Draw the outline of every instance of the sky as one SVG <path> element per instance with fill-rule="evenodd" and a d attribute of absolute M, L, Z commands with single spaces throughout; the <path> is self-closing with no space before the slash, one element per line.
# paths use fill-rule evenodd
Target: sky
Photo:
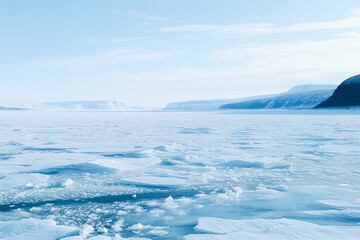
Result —
<path fill-rule="evenodd" d="M 283 92 L 295 85 L 306 84 L 338 84 L 349 77 L 360 73 L 360 0 L 204 0 L 4 0 L 0 0 L 0 103 L 36 103 L 53 101 L 118 100 L 128 106 L 147 107 L 164 107 L 170 102 L 190 100 L 237 98 L 256 95 Z"/>

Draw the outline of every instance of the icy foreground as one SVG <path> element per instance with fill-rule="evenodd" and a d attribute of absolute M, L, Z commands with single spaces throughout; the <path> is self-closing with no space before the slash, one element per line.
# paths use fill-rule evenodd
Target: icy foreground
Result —
<path fill-rule="evenodd" d="M 227 240 L 234 239 L 259 240 L 274 239 L 278 240 L 299 239 L 315 240 L 322 239 L 334 240 L 343 239 L 355 239 L 359 237 L 360 226 L 356 227 L 340 226 L 323 226 L 301 221 L 289 219 L 272 219 L 268 220 L 262 219 L 240 220 L 234 220 L 214 218 L 200 218 L 196 229 L 200 231 L 212 233 L 214 234 L 199 234 L 186 236 L 186 239 L 222 239 Z"/>
<path fill-rule="evenodd" d="M 74 112 L 2 111 L 0 121 L 0 239 L 173 239 L 277 239 L 358 239 L 360 231 L 360 120 L 359 110 L 345 112 L 325 111 L 290 111 L 279 114 L 235 114 L 144 112 Z"/>

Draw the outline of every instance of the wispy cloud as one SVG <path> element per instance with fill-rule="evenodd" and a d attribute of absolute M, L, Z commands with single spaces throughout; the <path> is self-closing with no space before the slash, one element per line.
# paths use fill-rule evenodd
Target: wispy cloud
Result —
<path fill-rule="evenodd" d="M 318 41 L 305 41 L 296 43 L 260 44 L 249 46 L 240 46 L 213 53 L 213 60 L 223 61 L 238 62 L 242 64 L 243 68 L 240 74 L 249 74 L 269 80 L 272 84 L 277 84 L 281 85 L 287 83 L 298 82 L 330 83 L 337 79 L 341 79 L 345 76 L 353 74 L 357 74 L 359 70 L 358 65 L 360 61 L 360 33 L 353 32 L 339 37 L 328 40 Z"/>
<path fill-rule="evenodd" d="M 80 57 L 64 58 L 60 58 L 50 59 L 45 61 L 37 62 L 38 65 L 43 65 L 55 67 L 61 67 L 82 68 L 98 66 L 105 65 L 109 65 L 122 64 L 134 62 L 147 61 L 160 60 L 168 58 L 173 55 L 170 53 L 157 53 L 145 52 L 137 50 L 129 50 L 119 49 L 117 50 L 111 51 L 101 54 L 93 56 Z"/>
<path fill-rule="evenodd" d="M 179 96 L 185 96 L 189 99 L 200 99 L 208 97 L 210 92 L 213 98 L 233 98 L 252 95 L 283 91 L 297 84 L 314 83 L 322 84 L 339 83 L 345 78 L 358 73 L 359 69 L 358 64 L 360 60 L 360 34 L 351 33 L 349 36 L 322 41 L 308 41 L 289 44 L 277 44 L 241 46 L 215 53 L 213 59 L 218 61 L 231 60 L 231 66 L 227 67 L 198 68 L 194 67 L 188 68 L 178 68 L 155 72 L 123 73 L 114 74 L 112 83 L 116 84 L 119 79 L 126 79 L 130 82 L 138 83 L 136 91 L 144 91 L 157 92 L 160 87 L 163 91 L 164 98 L 171 100 L 179 100 Z"/>
<path fill-rule="evenodd" d="M 150 37 L 142 36 L 144 37 L 140 37 L 124 38 L 114 38 L 107 41 L 111 42 L 130 42 L 144 40 L 150 39 Z"/>
<path fill-rule="evenodd" d="M 279 65 L 284 67 L 293 61 L 294 65 L 312 67 L 317 66 L 317 67 L 330 62 L 337 62 L 337 65 L 342 65 L 345 63 L 352 67 L 354 66 L 354 62 L 360 61 L 360 33 L 354 32 L 350 32 L 345 34 L 340 35 L 336 38 L 328 40 L 318 41 L 305 41 L 291 44 L 287 43 L 269 44 L 240 45 L 235 47 L 213 53 L 213 59 L 222 61 L 226 60 L 249 59 L 247 60 L 256 59 L 262 61 L 268 60 L 274 63 L 278 61 L 282 63 Z"/>
<path fill-rule="evenodd" d="M 105 39 L 95 38 L 87 38 L 81 39 L 81 42 L 95 43 L 99 42 L 103 43 L 108 42 L 131 42 L 145 40 L 152 38 L 149 36 L 138 36 L 140 37 L 136 37 L 118 38 Z"/>
<path fill-rule="evenodd" d="M 347 12 L 348 14 L 353 15 L 360 15 L 360 8 L 350 8 L 352 9 L 348 9 Z"/>
<path fill-rule="evenodd" d="M 143 19 L 147 20 L 160 21 L 164 21 L 168 19 L 166 17 L 158 16 L 152 16 L 135 11 L 122 11 L 115 9 L 114 8 L 114 13 L 119 14 L 127 14 L 131 16 L 131 17 Z"/>
<path fill-rule="evenodd" d="M 292 32 L 309 31 L 331 29 L 344 29 L 360 27 L 360 17 L 351 18 L 339 20 L 329 21 L 302 23 L 292 25 L 288 26 L 278 26 L 270 23 L 250 24 L 219 25 L 193 24 L 174 27 L 165 27 L 160 29 L 160 31 L 169 32 L 208 32 L 220 35 L 231 36 L 253 35 L 268 34 L 277 33 Z"/>
<path fill-rule="evenodd" d="M 129 15 L 136 18 L 141 18 L 149 20 L 162 21 L 167 20 L 167 18 L 166 17 L 154 16 L 150 16 L 139 12 L 133 11 L 128 12 Z"/>

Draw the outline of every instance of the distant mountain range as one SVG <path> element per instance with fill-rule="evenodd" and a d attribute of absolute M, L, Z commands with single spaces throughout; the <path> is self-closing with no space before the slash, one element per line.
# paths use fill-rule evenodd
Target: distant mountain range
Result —
<path fill-rule="evenodd" d="M 336 85 L 328 84 L 307 84 L 305 85 L 298 85 L 293 87 L 284 94 L 296 93 L 305 92 L 313 91 L 330 90 L 334 90 L 336 87 Z"/>
<path fill-rule="evenodd" d="M 340 84 L 329 98 L 322 102 L 315 107 L 319 108 L 340 107 L 345 107 L 360 106 L 360 74 L 355 76 L 354 76 L 347 79 Z"/>
<path fill-rule="evenodd" d="M 229 103 L 231 103 L 255 99 L 270 97 L 276 96 L 279 94 L 274 94 L 270 95 L 266 95 L 250 97 L 245 98 L 233 99 L 226 99 L 208 100 L 188 101 L 180 102 L 176 102 L 170 103 L 162 110 L 165 111 L 199 111 L 216 110 L 222 105 Z"/>
<path fill-rule="evenodd" d="M 360 107 L 360 74 L 347 79 L 334 89 L 336 87 L 332 85 L 307 85 L 297 86 L 291 89 L 287 92 L 271 98 L 266 98 L 239 102 L 235 103 L 225 104 L 219 107 L 221 109 L 277 109 L 282 108 L 286 109 L 323 108 L 333 108 L 356 107 Z"/>
<path fill-rule="evenodd" d="M 312 84 L 295 86 L 286 92 L 277 94 L 248 97 L 247 98 L 208 100 L 176 102 L 168 104 L 162 111 L 211 111 L 221 109 L 297 109 L 316 108 L 345 107 L 360 106 L 360 74 L 349 78 L 342 82 L 339 86 L 333 85 L 316 85 Z M 137 110 L 126 107 L 123 103 L 116 101 L 65 101 L 63 102 L 48 102 L 36 105 L 8 105 L 0 104 L 0 110 L 10 111 L 11 110 L 53 110 L 80 111 L 122 111 Z"/>
<path fill-rule="evenodd" d="M 285 93 L 257 96 L 237 99 L 215 100 L 194 101 L 178 102 L 168 104 L 163 110 L 166 111 L 204 111 L 222 109 L 247 109 L 278 108 L 309 108 L 315 106 L 330 96 L 336 87 L 336 85 L 319 85 L 310 84 L 304 85 L 295 86 Z"/>
<path fill-rule="evenodd" d="M 43 108 L 50 109 L 56 109 L 87 110 L 101 110 L 116 111 L 120 111 L 129 110 L 129 108 L 127 107 L 122 103 L 118 101 L 67 101 L 63 102 L 49 102 L 43 103 L 41 107 Z"/>
<path fill-rule="evenodd" d="M 334 90 L 335 89 L 329 89 L 331 90 L 325 89 L 327 90 L 320 90 L 299 92 L 289 93 L 285 93 L 275 97 L 262 99 L 253 100 L 241 102 L 228 104 L 223 105 L 218 108 L 223 109 L 283 109 L 306 108 L 312 108 L 323 101 L 330 97 Z"/>
<path fill-rule="evenodd" d="M 48 102 L 40 104 L 35 105 L 17 106 L 0 106 L 0 110 L 56 110 L 79 111 L 127 111 L 132 109 L 127 107 L 122 103 L 118 101 L 66 101 L 62 102 Z"/>
<path fill-rule="evenodd" d="M 26 108 L 14 107 L 10 107 L 6 106 L 8 107 L 0 106 L 0 112 L 1 110 L 8 111 L 23 110 L 29 110 Z"/>

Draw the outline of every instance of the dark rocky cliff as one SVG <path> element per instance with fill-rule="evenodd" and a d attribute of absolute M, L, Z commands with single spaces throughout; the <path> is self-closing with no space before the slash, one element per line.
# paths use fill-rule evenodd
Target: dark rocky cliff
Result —
<path fill-rule="evenodd" d="M 338 107 L 360 106 L 360 74 L 349 78 L 344 81 L 339 85 L 331 96 L 326 100 L 317 105 L 316 108 Z"/>

